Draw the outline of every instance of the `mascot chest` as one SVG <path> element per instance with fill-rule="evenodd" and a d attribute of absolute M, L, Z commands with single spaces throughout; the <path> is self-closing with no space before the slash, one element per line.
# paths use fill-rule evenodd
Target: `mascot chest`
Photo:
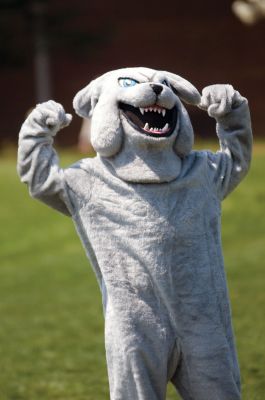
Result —
<path fill-rule="evenodd" d="M 211 220 L 215 216 L 216 210 L 213 203 L 204 187 L 199 184 L 194 185 L 191 181 L 188 185 L 186 179 L 184 183 L 180 179 L 169 183 L 147 184 L 131 184 L 118 179 L 113 180 L 104 178 L 104 180 L 99 177 L 94 182 L 92 194 L 89 201 L 83 208 L 82 212 L 83 218 L 88 219 L 92 231 L 100 229 L 103 235 L 118 235 L 124 238 L 134 237 L 139 239 L 144 238 L 150 241 L 154 238 L 158 242 L 183 240 L 202 235 L 207 228 L 207 220 Z"/>

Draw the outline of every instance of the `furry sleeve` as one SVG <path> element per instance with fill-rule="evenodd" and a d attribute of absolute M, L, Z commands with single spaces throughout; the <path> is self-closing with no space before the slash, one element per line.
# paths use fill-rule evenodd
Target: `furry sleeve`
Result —
<path fill-rule="evenodd" d="M 59 167 L 58 158 L 56 153 L 52 146 L 54 137 L 58 130 L 70 123 L 71 116 L 65 113 L 62 106 L 50 100 L 49 102 L 38 105 L 31 113 L 23 124 L 19 134 L 18 161 L 17 170 L 22 182 L 28 184 L 30 195 L 35 198 L 38 199 L 66 215 L 70 216 L 72 213 L 70 200 L 67 193 L 64 171 Z"/>
<path fill-rule="evenodd" d="M 250 116 L 247 99 L 241 97 L 242 102 L 234 108 L 228 113 L 222 116 L 215 116 L 217 123 L 216 127 L 221 149 L 215 153 L 207 152 L 208 166 L 210 184 L 213 185 L 219 199 L 224 199 L 239 183 L 247 173 L 250 165 L 252 149 L 252 133 Z"/>

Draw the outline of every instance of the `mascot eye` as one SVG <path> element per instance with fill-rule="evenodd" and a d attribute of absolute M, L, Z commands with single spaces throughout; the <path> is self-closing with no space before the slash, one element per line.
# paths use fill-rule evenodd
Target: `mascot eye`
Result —
<path fill-rule="evenodd" d="M 162 83 L 163 85 L 168 86 L 169 86 L 167 81 L 165 80 L 163 80 Z"/>
<path fill-rule="evenodd" d="M 138 84 L 139 82 L 133 79 L 129 78 L 119 78 L 119 82 L 120 86 L 125 87 L 125 88 L 132 87 Z"/>

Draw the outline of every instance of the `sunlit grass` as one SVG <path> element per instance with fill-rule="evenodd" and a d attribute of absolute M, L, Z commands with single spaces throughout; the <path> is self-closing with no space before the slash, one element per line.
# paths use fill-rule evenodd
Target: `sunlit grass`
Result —
<path fill-rule="evenodd" d="M 89 266 L 71 220 L 29 198 L 26 187 L 21 184 L 16 176 L 14 151 L 7 151 L 0 159 L 1 204 L 0 213 L 1 226 L 0 241 L 0 400 L 101 400 L 109 398 L 105 361 L 101 299 L 95 278 Z M 264 215 L 265 193 L 264 179 L 265 145 L 261 144 L 256 147 L 251 172 L 234 193 L 223 202 L 223 244 L 233 312 L 233 318 L 241 367 L 244 400 L 264 400 L 265 386 L 264 366 L 265 362 L 264 320 L 265 300 L 265 220 Z M 62 150 L 62 164 L 67 165 L 79 157 L 78 153 Z M 172 388 L 169 388 L 167 400 L 178 399 Z"/>

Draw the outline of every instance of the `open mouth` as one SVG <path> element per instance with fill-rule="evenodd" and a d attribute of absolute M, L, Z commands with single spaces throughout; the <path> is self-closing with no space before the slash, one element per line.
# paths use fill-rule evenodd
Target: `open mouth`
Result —
<path fill-rule="evenodd" d="M 149 107 L 141 108 L 137 108 L 127 104 L 119 102 L 119 107 L 131 125 L 142 133 L 154 137 L 166 137 L 171 135 L 175 128 L 177 120 L 177 108 L 173 107 L 171 110 L 155 105 Z"/>

